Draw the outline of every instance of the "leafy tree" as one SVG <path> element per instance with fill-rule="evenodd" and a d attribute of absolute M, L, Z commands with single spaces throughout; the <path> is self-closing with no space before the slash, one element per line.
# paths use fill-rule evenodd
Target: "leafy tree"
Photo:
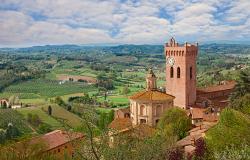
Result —
<path fill-rule="evenodd" d="M 70 111 L 71 111 L 72 107 L 72 106 L 68 104 L 67 106 L 67 110 Z"/>
<path fill-rule="evenodd" d="M 245 71 L 241 71 L 239 77 L 239 78 L 235 87 L 235 89 L 230 98 L 231 102 L 236 99 L 243 96 L 248 93 L 250 93 L 250 69 L 246 69 Z"/>
<path fill-rule="evenodd" d="M 206 145 L 204 140 L 205 139 L 201 138 L 195 141 L 195 148 L 196 146 L 194 156 L 196 160 L 200 160 L 204 159 L 205 155 L 207 148 L 206 150 Z"/>
<path fill-rule="evenodd" d="M 37 114 L 33 114 L 29 113 L 27 115 L 27 121 L 34 126 L 39 126 L 42 122 L 38 115 Z"/>
<path fill-rule="evenodd" d="M 7 103 L 4 101 L 2 106 L 0 106 L 4 109 L 8 108 L 7 107 Z"/>
<path fill-rule="evenodd" d="M 182 160 L 184 156 L 184 155 L 183 151 L 179 148 L 176 148 L 172 149 L 169 153 L 169 160 Z"/>
<path fill-rule="evenodd" d="M 176 138 L 171 136 L 166 136 L 160 132 L 158 132 L 150 137 L 146 138 L 141 137 L 139 138 L 135 135 L 141 131 L 135 129 L 128 132 L 128 134 L 120 134 L 116 135 L 114 143 L 110 146 L 110 134 L 112 131 L 108 128 L 104 128 L 101 133 L 98 126 L 96 125 L 98 121 L 99 117 L 96 113 L 93 108 L 89 107 L 84 107 L 84 111 L 81 115 L 83 120 L 82 125 L 82 130 L 85 134 L 85 137 L 82 142 L 79 146 L 75 153 L 75 158 L 90 160 L 95 160 L 108 159 L 112 160 L 119 159 L 129 160 L 131 159 L 135 160 L 148 159 L 168 159 L 169 152 L 176 141 Z M 99 136 L 97 141 L 96 136 Z"/>
<path fill-rule="evenodd" d="M 106 89 L 107 90 L 115 89 L 114 88 L 113 79 L 109 77 L 106 76 L 105 73 L 101 72 L 103 73 L 98 74 L 97 77 L 97 85 L 99 88 L 102 87 Z"/>
<path fill-rule="evenodd" d="M 52 115 L 52 108 L 49 104 L 48 109 L 48 114 L 51 115 Z"/>
<path fill-rule="evenodd" d="M 37 114 L 33 114 L 32 117 L 32 123 L 34 126 L 38 126 L 42 123 L 41 120 Z"/>
<path fill-rule="evenodd" d="M 38 129 L 38 133 L 42 134 L 47 133 L 51 131 L 52 131 L 52 129 L 50 125 L 45 123 L 43 123 L 39 125 Z"/>
<path fill-rule="evenodd" d="M 27 115 L 27 121 L 30 123 L 32 123 L 32 115 L 33 114 L 29 113 Z"/>
<path fill-rule="evenodd" d="M 66 105 L 66 104 L 61 97 L 57 96 L 55 99 L 55 103 L 59 105 L 60 106 L 65 107 Z"/>
<path fill-rule="evenodd" d="M 230 107 L 237 110 L 249 115 L 250 115 L 250 93 L 249 93 L 245 95 L 232 101 L 230 104 Z"/>
<path fill-rule="evenodd" d="M 86 93 L 84 93 L 84 96 L 80 96 L 70 97 L 68 100 L 68 102 L 82 103 L 85 104 L 93 104 L 94 103 L 92 97 L 88 96 L 90 95 Z"/>
<path fill-rule="evenodd" d="M 123 94 L 127 95 L 130 91 L 127 85 L 125 86 L 124 87 L 122 91 L 122 95 Z"/>
<path fill-rule="evenodd" d="M 187 132 L 191 129 L 192 125 L 191 121 L 187 115 L 186 115 L 185 111 L 177 107 L 173 107 L 175 108 L 171 108 L 166 111 L 161 118 L 160 121 L 158 125 L 159 129 L 165 130 L 165 131 L 169 133 L 173 133 L 177 135 L 179 139 L 184 138 L 187 134 Z"/>
<path fill-rule="evenodd" d="M 0 129 L 0 144 L 3 144 L 6 140 L 6 131 L 4 129 Z"/>
<path fill-rule="evenodd" d="M 14 124 L 10 123 L 9 123 L 7 128 L 6 131 L 6 138 L 11 139 L 18 137 L 20 134 L 19 130 L 17 129 L 18 128 L 12 125 Z"/>
<path fill-rule="evenodd" d="M 250 128 L 250 119 L 247 115 L 233 109 L 229 108 L 224 108 L 220 115 L 220 118 L 218 122 L 214 127 L 210 128 L 206 134 L 206 144 L 209 151 L 209 152 L 213 153 L 218 152 L 222 152 L 225 148 L 226 146 L 230 146 L 232 145 L 239 148 L 241 147 L 243 142 L 247 145 L 249 146 L 250 144 L 250 136 L 249 132 Z"/>
<path fill-rule="evenodd" d="M 108 78 L 112 80 L 116 80 L 117 78 L 117 74 L 114 72 L 112 72 L 108 74 Z"/>
<path fill-rule="evenodd" d="M 250 147 L 248 145 L 244 145 L 244 144 L 240 147 L 230 146 L 224 147 L 226 148 L 222 151 L 215 151 L 214 156 L 213 154 L 213 159 L 218 160 L 248 160 L 250 156 Z"/>

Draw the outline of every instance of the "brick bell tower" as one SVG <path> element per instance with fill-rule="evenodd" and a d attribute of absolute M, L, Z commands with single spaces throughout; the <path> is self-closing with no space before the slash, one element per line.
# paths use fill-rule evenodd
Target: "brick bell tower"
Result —
<path fill-rule="evenodd" d="M 175 96 L 174 105 L 180 107 L 184 109 L 188 108 L 195 103 L 196 99 L 196 62 L 198 51 L 198 42 L 196 45 L 190 44 L 186 42 L 183 46 L 181 46 L 176 42 L 174 38 L 171 38 L 168 43 L 165 44 L 164 50 L 166 58 L 166 93 L 170 94 Z"/>

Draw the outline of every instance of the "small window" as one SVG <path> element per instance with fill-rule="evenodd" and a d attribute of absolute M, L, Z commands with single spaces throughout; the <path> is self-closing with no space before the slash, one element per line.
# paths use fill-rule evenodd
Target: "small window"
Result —
<path fill-rule="evenodd" d="M 130 114 L 129 113 L 125 113 L 124 116 L 126 118 L 130 118 Z"/>
<path fill-rule="evenodd" d="M 174 70 L 172 66 L 170 69 L 170 78 L 173 78 L 174 72 Z"/>
<path fill-rule="evenodd" d="M 192 71 L 193 73 L 192 68 L 192 67 L 190 67 L 190 79 L 192 79 L 193 75 Z"/>
<path fill-rule="evenodd" d="M 159 120 L 158 118 L 156 121 L 156 124 L 158 124 Z"/>
<path fill-rule="evenodd" d="M 177 70 L 177 78 L 180 78 L 180 67 L 178 67 Z"/>
<path fill-rule="evenodd" d="M 58 149 L 58 154 L 60 151 L 60 149 Z"/>
<path fill-rule="evenodd" d="M 140 124 L 146 124 L 146 119 L 140 119 Z"/>

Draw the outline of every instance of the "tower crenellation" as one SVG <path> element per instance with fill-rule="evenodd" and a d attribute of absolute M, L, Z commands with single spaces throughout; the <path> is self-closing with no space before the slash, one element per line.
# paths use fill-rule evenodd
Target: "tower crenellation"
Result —
<path fill-rule="evenodd" d="M 194 44 L 191 44 L 187 42 L 184 43 L 184 45 L 180 45 L 176 42 L 174 38 L 171 38 L 164 48 L 166 59 L 166 91 L 167 93 L 175 96 L 176 97 L 174 102 L 175 106 L 178 106 L 184 109 L 188 108 L 191 105 L 195 103 L 196 97 L 196 59 L 198 52 L 198 43 Z"/>

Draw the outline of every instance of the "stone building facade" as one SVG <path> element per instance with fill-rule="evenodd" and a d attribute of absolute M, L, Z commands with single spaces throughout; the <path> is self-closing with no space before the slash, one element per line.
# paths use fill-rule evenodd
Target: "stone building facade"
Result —
<path fill-rule="evenodd" d="M 151 69 L 150 70 L 146 78 L 146 82 L 147 86 L 145 91 L 142 91 L 135 94 L 130 97 L 130 113 L 131 113 L 130 117 L 133 125 L 146 124 L 153 127 L 157 124 L 163 112 L 168 108 L 173 107 L 173 104 L 174 96 L 165 93 L 158 90 L 156 81 L 157 79 L 155 75 Z"/>
<path fill-rule="evenodd" d="M 196 99 L 196 62 L 198 51 L 198 44 L 194 45 L 193 44 L 185 43 L 184 46 L 180 46 L 175 40 L 174 38 L 171 38 L 169 42 L 165 45 L 164 49 L 166 58 L 166 93 L 170 94 L 175 96 L 174 105 L 180 107 L 184 109 L 188 108 L 195 103 Z"/>

